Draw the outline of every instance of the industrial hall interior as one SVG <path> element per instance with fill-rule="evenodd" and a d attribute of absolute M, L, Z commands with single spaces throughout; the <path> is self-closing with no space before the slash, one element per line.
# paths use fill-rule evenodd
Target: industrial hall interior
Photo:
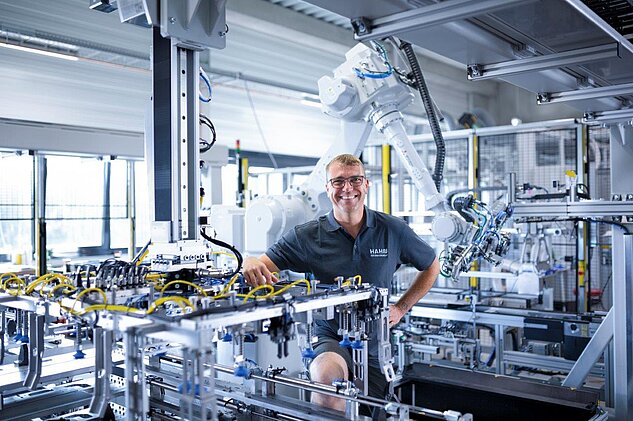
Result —
<path fill-rule="evenodd" d="M 614 420 L 633 421 L 633 0 L 0 0 L 0 421 L 333 420 Z"/>

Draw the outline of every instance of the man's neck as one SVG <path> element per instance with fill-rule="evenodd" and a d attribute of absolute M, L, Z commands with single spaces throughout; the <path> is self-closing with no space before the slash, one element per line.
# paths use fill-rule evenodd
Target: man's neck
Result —
<path fill-rule="evenodd" d="M 334 217 L 336 220 L 345 230 L 348 233 L 354 238 L 356 238 L 360 231 L 362 227 L 365 215 L 364 206 L 359 212 L 345 213 L 339 213 L 335 208 L 334 213 Z"/>

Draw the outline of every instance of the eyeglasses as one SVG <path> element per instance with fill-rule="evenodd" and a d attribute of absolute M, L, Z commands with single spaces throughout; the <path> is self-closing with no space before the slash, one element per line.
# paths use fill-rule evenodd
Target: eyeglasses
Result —
<path fill-rule="evenodd" d="M 346 178 L 334 178 L 329 180 L 329 183 L 335 188 L 343 188 L 347 182 L 353 187 L 358 187 L 362 185 L 366 177 L 361 175 L 357 176 L 353 176 Z"/>

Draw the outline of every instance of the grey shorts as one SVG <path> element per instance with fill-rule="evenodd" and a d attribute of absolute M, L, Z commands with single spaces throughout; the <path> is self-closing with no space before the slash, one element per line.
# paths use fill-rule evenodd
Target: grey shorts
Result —
<path fill-rule="evenodd" d="M 353 362 L 351 350 L 348 348 L 341 347 L 339 344 L 340 339 L 336 339 L 328 336 L 320 336 L 313 348 L 315 353 L 315 357 L 326 352 L 333 352 L 339 355 L 345 360 L 348 370 L 348 379 L 353 380 Z M 388 383 L 383 374 L 378 367 L 368 366 L 368 395 L 374 397 L 384 399 L 388 393 Z"/>

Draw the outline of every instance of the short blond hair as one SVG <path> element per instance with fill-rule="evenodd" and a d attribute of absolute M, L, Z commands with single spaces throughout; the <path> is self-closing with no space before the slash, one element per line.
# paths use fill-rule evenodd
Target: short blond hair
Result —
<path fill-rule="evenodd" d="M 327 164 L 326 169 L 326 174 L 329 174 L 329 170 L 332 164 L 338 164 L 342 166 L 360 166 L 364 176 L 365 170 L 363 162 L 359 158 L 354 155 L 350 154 L 341 154 L 336 156 Z"/>

